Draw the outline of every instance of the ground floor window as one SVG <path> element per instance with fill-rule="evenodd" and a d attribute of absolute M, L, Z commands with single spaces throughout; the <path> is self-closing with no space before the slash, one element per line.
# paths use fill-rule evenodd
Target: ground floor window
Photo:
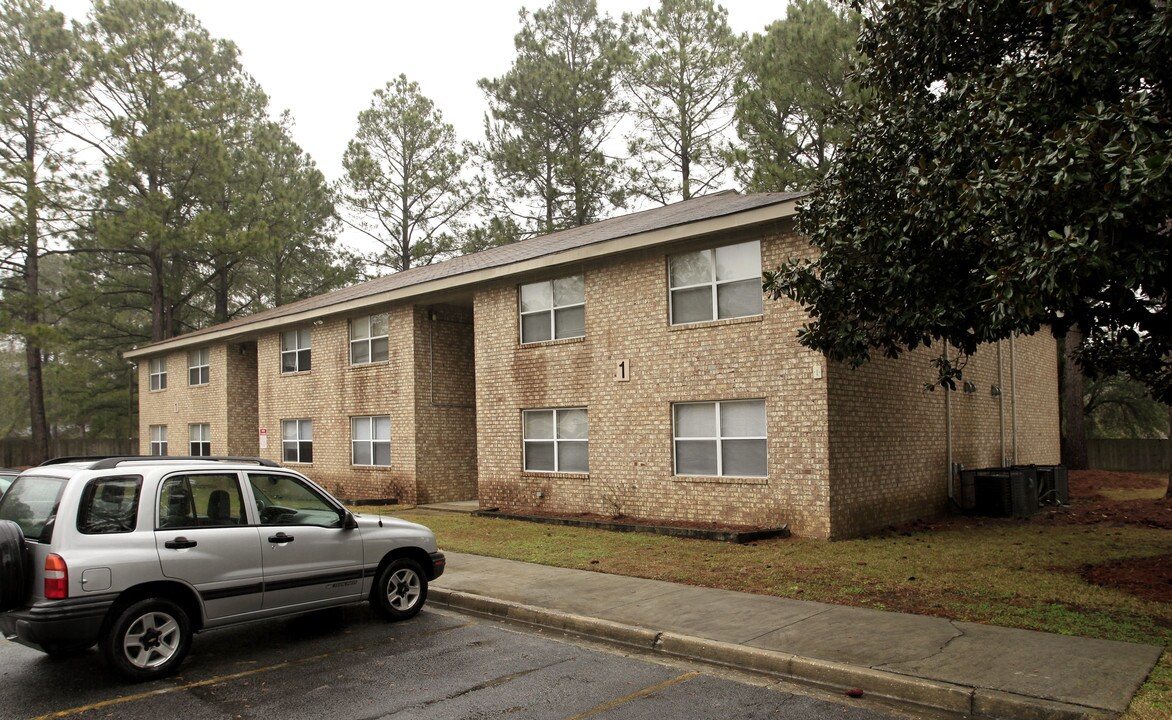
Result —
<path fill-rule="evenodd" d="M 189 454 L 193 456 L 211 456 L 210 424 L 191 424 L 189 427 Z"/>
<path fill-rule="evenodd" d="M 523 411 L 524 459 L 524 470 L 531 471 L 588 473 L 588 423 L 586 408 L 568 408 L 563 409 L 539 409 Z"/>
<path fill-rule="evenodd" d="M 313 459 L 312 426 L 312 420 L 307 419 L 281 420 L 282 434 L 282 456 L 284 462 L 311 463 Z"/>
<path fill-rule="evenodd" d="M 150 435 L 150 454 L 153 456 L 167 456 L 167 426 L 163 425 L 153 425 L 149 427 Z"/>
<path fill-rule="evenodd" d="M 368 466 L 387 466 L 391 465 L 390 444 L 390 418 L 386 416 L 351 417 L 352 433 L 352 464 Z"/>
<path fill-rule="evenodd" d="M 678 403 L 673 405 L 675 475 L 710 476 L 767 477 L 767 426 L 764 400 L 737 400 L 716 402 Z"/>

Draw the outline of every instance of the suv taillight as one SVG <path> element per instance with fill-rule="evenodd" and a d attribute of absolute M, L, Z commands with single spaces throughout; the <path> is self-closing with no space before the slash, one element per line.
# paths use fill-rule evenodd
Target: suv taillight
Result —
<path fill-rule="evenodd" d="M 68 597 L 68 570 L 64 559 L 55 554 L 50 554 L 45 558 L 44 593 L 45 599 L 64 599 Z"/>

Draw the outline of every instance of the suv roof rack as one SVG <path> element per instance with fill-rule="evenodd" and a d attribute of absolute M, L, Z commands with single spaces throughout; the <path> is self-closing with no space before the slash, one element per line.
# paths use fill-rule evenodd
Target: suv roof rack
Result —
<path fill-rule="evenodd" d="M 48 466 L 73 462 L 98 461 L 106 459 L 111 456 L 101 455 L 95 456 L 62 456 L 48 459 L 39 464 L 38 467 Z"/>
<path fill-rule="evenodd" d="M 120 456 L 100 458 L 90 469 L 95 470 L 100 470 L 116 468 L 123 463 L 138 462 L 157 462 L 180 461 L 186 462 L 197 461 L 232 462 L 243 463 L 254 463 L 259 466 L 272 467 L 280 467 L 276 462 L 265 458 L 237 456 Z"/>

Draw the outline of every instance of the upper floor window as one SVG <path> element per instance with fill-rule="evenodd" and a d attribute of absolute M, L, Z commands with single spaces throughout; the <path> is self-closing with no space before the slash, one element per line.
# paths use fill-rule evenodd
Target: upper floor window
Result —
<path fill-rule="evenodd" d="M 208 348 L 203 348 L 196 350 L 188 351 L 188 367 L 189 375 L 188 379 L 189 385 L 201 385 L 208 384 L 210 378 L 209 357 L 210 353 Z"/>
<path fill-rule="evenodd" d="M 391 462 L 390 445 L 390 418 L 386 416 L 376 416 L 372 417 L 352 417 L 352 464 L 366 466 L 390 466 Z"/>
<path fill-rule="evenodd" d="M 193 456 L 211 456 L 211 448 L 210 424 L 191 424 L 189 427 L 189 454 Z"/>
<path fill-rule="evenodd" d="M 307 419 L 281 420 L 282 436 L 282 456 L 284 462 L 311 463 L 313 459 L 313 447 L 312 420 Z"/>
<path fill-rule="evenodd" d="M 165 456 L 168 454 L 167 449 L 167 426 L 163 425 L 152 425 L 149 427 L 150 437 L 150 454 L 153 456 Z"/>
<path fill-rule="evenodd" d="M 733 245 L 679 254 L 669 257 L 671 324 L 682 324 L 762 314 L 762 288 L 760 246 L 758 240 Z"/>
<path fill-rule="evenodd" d="M 759 477 L 767 477 L 767 426 L 764 400 L 739 400 L 718 402 L 680 403 L 673 405 L 675 464 L 675 475 Z"/>
<path fill-rule="evenodd" d="M 585 323 L 584 276 L 582 274 L 520 286 L 520 307 L 521 343 L 531 343 L 565 338 L 582 337 L 585 333 Z"/>
<path fill-rule="evenodd" d="M 166 358 L 152 358 L 149 362 L 149 390 L 154 391 L 166 389 L 167 385 L 167 381 Z"/>
<path fill-rule="evenodd" d="M 589 472 L 588 459 L 588 421 L 586 408 L 527 410 L 523 412 L 524 470 L 570 473 L 585 473 Z"/>
<path fill-rule="evenodd" d="M 289 373 L 305 372 L 311 370 L 311 336 L 310 329 L 302 329 L 285 331 L 280 334 L 281 342 L 281 373 Z"/>
<path fill-rule="evenodd" d="M 382 313 L 350 320 L 350 361 L 353 365 L 388 361 L 388 317 L 386 313 Z"/>

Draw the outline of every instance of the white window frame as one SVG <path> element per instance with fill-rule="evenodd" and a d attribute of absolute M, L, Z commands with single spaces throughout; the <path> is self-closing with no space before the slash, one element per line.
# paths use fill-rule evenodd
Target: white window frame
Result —
<path fill-rule="evenodd" d="M 205 347 L 199 349 L 188 351 L 188 382 L 189 386 L 198 386 L 210 384 L 210 352 L 209 348 Z"/>
<path fill-rule="evenodd" d="M 309 464 L 313 462 L 313 446 L 312 419 L 306 418 L 281 420 L 282 456 L 282 462 Z M 308 444 L 308 457 L 303 457 L 306 453 L 302 452 Z M 292 438 L 288 432 L 289 427 L 293 429 Z M 289 456 L 289 450 L 293 450 L 293 457 Z"/>
<path fill-rule="evenodd" d="M 719 308 L 719 287 L 754 279 L 760 281 L 762 276 L 760 254 L 760 241 L 754 240 L 746 242 L 720 246 L 703 250 L 675 254 L 668 257 L 668 285 L 670 324 L 675 325 L 685 325 L 744 317 L 753 317 L 760 316 L 764 310 L 743 315 L 733 315 L 721 316 Z M 675 296 L 677 291 L 704 288 L 710 288 L 711 308 L 711 316 L 707 319 L 683 321 L 676 321 Z M 718 279 L 716 254 L 719 250 L 753 245 L 755 250 L 753 256 L 757 259 L 754 271 L 728 278 Z M 671 264 L 676 258 L 694 254 L 707 255 L 710 279 L 708 282 L 677 286 L 673 284 Z"/>
<path fill-rule="evenodd" d="M 683 477 L 734 477 L 767 478 L 769 473 L 768 438 L 768 418 L 766 405 L 764 399 L 740 399 L 734 400 L 687 402 L 672 403 L 673 449 L 673 475 Z M 763 435 L 741 436 L 725 435 L 721 423 L 721 406 L 725 404 L 744 403 L 760 403 L 765 413 L 765 431 Z M 725 460 L 724 445 L 725 441 L 762 441 L 765 446 L 765 471 L 759 475 L 731 474 L 725 473 Z M 716 450 L 716 474 L 681 473 L 679 469 L 679 442 L 714 442 Z M 716 436 L 690 436 L 680 437 L 677 425 L 677 408 L 684 406 L 700 406 L 709 405 L 713 407 Z"/>
<path fill-rule="evenodd" d="M 522 410 L 523 469 L 527 472 L 548 472 L 583 475 L 589 474 L 589 417 L 586 407 L 569 407 L 565 408 L 541 408 Z M 559 417 L 561 413 L 570 411 L 581 412 L 586 415 L 586 438 L 559 438 Z M 561 457 L 560 446 L 569 443 L 581 444 L 586 446 L 586 469 L 562 469 L 561 464 Z M 527 436 L 529 416 L 542 413 L 552 413 L 553 437 L 531 437 Z M 554 465 L 553 469 L 545 468 L 530 468 L 530 446 L 534 444 L 548 444 L 553 443 L 553 453 Z"/>
<path fill-rule="evenodd" d="M 211 439 L 210 424 L 206 423 L 194 423 L 189 425 L 189 455 L 194 456 L 211 456 Z"/>
<path fill-rule="evenodd" d="M 158 391 L 167 389 L 167 378 L 166 357 L 151 358 L 148 365 L 149 381 L 149 387 L 150 391 Z"/>
<path fill-rule="evenodd" d="M 391 429 L 389 416 L 356 416 L 351 418 L 351 465 L 362 467 L 390 467 L 392 462 L 391 455 Z M 371 462 L 360 463 L 357 458 L 359 447 L 364 447 Z M 376 450 L 385 445 L 386 462 L 379 462 Z M 358 429 L 363 426 L 366 428 L 368 438 L 358 439 Z M 385 424 L 385 437 L 379 437 L 379 424 Z"/>
<path fill-rule="evenodd" d="M 519 333 L 522 344 L 530 344 L 585 336 L 585 282 L 584 275 L 580 273 L 549 280 L 521 285 L 518 290 Z M 559 305 L 555 293 L 555 283 L 561 280 L 580 278 L 583 289 L 581 302 L 568 303 Z M 558 313 L 578 308 L 583 308 L 583 324 L 581 333 L 575 334 L 558 335 L 557 328 L 557 319 Z M 547 286 L 550 304 L 548 307 L 543 307 L 527 311 L 523 310 L 524 297 L 526 288 L 540 287 Z M 548 316 L 550 337 L 529 339 L 525 335 L 525 318 L 543 315 Z"/>
<path fill-rule="evenodd" d="M 300 328 L 279 332 L 280 354 L 280 366 L 282 374 L 293 374 L 311 371 L 312 365 L 312 337 L 310 328 Z M 293 369 L 287 370 L 285 365 L 288 359 Z M 292 338 L 292 348 L 288 342 Z"/>
<path fill-rule="evenodd" d="M 387 313 L 377 313 L 359 318 L 351 319 L 349 324 L 350 342 L 349 358 L 352 366 L 373 364 L 387 362 L 389 358 L 389 317 Z M 375 318 L 381 318 L 386 329 L 385 334 L 374 336 L 372 328 Z M 355 361 L 355 348 L 365 346 L 367 359 L 363 361 Z M 375 347 L 381 339 L 383 357 L 375 359 Z M 356 332 L 360 327 L 365 334 L 357 337 Z"/>
<path fill-rule="evenodd" d="M 167 456 L 168 452 L 167 429 L 167 425 L 149 425 L 150 445 L 150 456 Z"/>

